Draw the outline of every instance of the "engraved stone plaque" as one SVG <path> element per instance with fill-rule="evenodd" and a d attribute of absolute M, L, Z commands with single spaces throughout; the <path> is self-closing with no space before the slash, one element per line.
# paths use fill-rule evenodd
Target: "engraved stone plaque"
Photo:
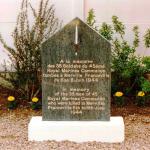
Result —
<path fill-rule="evenodd" d="M 110 62 L 111 50 L 111 46 L 109 42 L 103 37 L 78 18 L 76 18 L 54 35 L 42 45 L 42 99 L 43 103 L 42 108 L 42 113 L 43 121 L 100 121 L 110 121 L 110 109 L 111 73 Z"/>

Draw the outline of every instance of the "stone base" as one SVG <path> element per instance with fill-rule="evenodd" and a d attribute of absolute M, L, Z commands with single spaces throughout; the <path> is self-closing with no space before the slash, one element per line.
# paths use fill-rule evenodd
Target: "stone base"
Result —
<path fill-rule="evenodd" d="M 28 128 L 28 139 L 31 141 L 37 141 L 54 140 L 59 141 L 68 140 L 78 142 L 94 141 L 103 142 L 113 143 L 122 142 L 124 141 L 124 125 L 123 118 L 121 117 L 111 117 L 111 118 L 109 122 L 103 121 L 42 121 L 42 117 L 38 116 L 40 117 L 33 117 L 30 122 Z"/>

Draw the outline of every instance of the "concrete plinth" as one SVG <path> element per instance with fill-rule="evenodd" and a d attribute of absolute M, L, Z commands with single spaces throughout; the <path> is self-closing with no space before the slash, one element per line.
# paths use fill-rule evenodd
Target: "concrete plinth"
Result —
<path fill-rule="evenodd" d="M 28 126 L 28 139 L 31 141 L 37 141 L 54 140 L 59 141 L 68 140 L 78 142 L 94 141 L 103 142 L 113 143 L 122 142 L 124 141 L 124 125 L 123 118 L 121 117 L 111 117 L 110 121 L 109 122 L 103 121 L 42 121 L 42 117 L 40 116 L 38 117 L 32 117 L 32 118 Z"/>

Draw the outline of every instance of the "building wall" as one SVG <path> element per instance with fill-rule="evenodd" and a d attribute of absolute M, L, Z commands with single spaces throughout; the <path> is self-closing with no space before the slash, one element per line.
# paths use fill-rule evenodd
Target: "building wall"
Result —
<path fill-rule="evenodd" d="M 70 21 L 75 17 L 77 16 L 84 20 L 86 19 L 88 12 L 91 8 L 93 8 L 95 12 L 97 22 L 97 26 L 98 25 L 105 21 L 106 22 L 111 23 L 111 17 L 112 15 L 116 15 L 126 24 L 127 28 L 127 35 L 126 37 L 129 42 L 131 42 L 133 38 L 131 30 L 134 25 L 139 25 L 140 29 L 140 33 L 141 41 L 143 41 L 142 37 L 145 31 L 149 26 L 150 28 L 150 1 L 148 0 L 50 0 L 51 4 L 55 4 L 56 16 L 60 19 L 58 20 L 63 21 L 63 25 L 67 24 Z M 13 42 L 11 38 L 11 34 L 13 30 L 16 23 L 17 14 L 18 14 L 20 6 L 22 0 L 0 0 L 0 32 L 6 41 L 11 46 L 13 46 Z M 142 43 L 137 51 L 137 54 L 144 55 L 150 55 L 150 49 L 145 49 Z M 0 63 L 2 63 L 4 59 L 8 60 L 7 54 L 1 44 L 0 46 Z M 38 4 L 40 0 L 29 0 L 34 7 L 38 9 Z M 32 17 L 30 17 L 30 21 L 33 21 Z"/>

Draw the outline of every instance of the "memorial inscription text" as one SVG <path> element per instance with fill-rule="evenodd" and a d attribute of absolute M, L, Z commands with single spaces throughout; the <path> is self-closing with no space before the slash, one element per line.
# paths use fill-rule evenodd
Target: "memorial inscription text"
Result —
<path fill-rule="evenodd" d="M 60 83 L 67 84 L 67 83 L 72 84 L 94 84 L 98 84 L 102 79 L 106 80 L 110 78 L 109 74 L 106 70 L 106 68 L 104 64 L 97 64 L 92 60 L 72 60 L 74 61 L 66 60 L 62 60 L 56 64 L 48 64 L 46 73 L 43 74 L 43 78 L 48 78 L 50 84 L 59 85 Z M 85 111 L 95 110 L 96 111 L 104 111 L 105 109 L 105 96 L 103 96 L 103 94 L 98 93 L 96 89 L 90 88 L 90 86 L 86 87 L 87 86 L 73 86 L 68 88 L 64 86 L 64 87 L 60 88 L 60 90 L 54 93 L 50 96 L 47 96 L 48 106 L 48 110 L 69 110 L 72 115 L 81 114 Z"/>

